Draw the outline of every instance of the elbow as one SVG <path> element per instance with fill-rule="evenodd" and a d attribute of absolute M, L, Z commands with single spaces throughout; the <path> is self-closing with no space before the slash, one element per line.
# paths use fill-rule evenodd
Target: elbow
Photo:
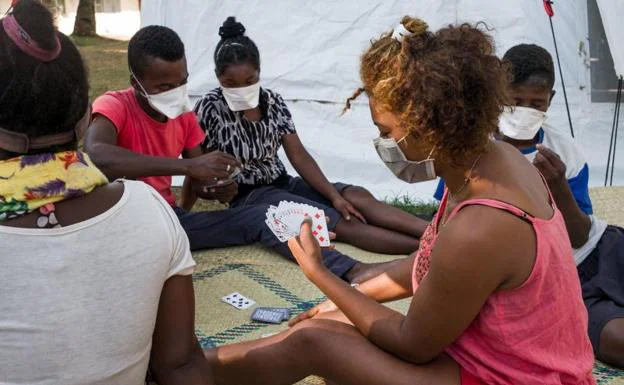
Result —
<path fill-rule="evenodd" d="M 288 159 L 295 170 L 300 174 L 299 169 L 300 171 L 301 165 L 302 165 L 306 163 L 301 154 L 296 154 L 298 155 L 294 155 L 288 156 Z"/>
<path fill-rule="evenodd" d="M 592 224 L 592 220 L 588 215 L 583 215 L 579 225 L 575 226 L 575 231 L 570 232 L 570 240 L 573 248 L 578 249 L 585 245 L 589 239 L 589 235 L 591 228 Z"/>
<path fill-rule="evenodd" d="M 109 149 L 108 150 L 109 145 L 101 143 L 95 143 L 93 144 L 85 145 L 85 151 L 89 156 L 91 160 L 96 166 L 99 169 L 110 179 L 116 179 L 118 176 L 114 173 L 117 163 L 114 156 L 111 156 Z"/>
<path fill-rule="evenodd" d="M 401 359 L 415 365 L 424 365 L 429 363 L 439 356 L 440 352 L 434 353 L 422 348 L 418 349 L 411 346 L 401 350 L 403 351 L 399 355 Z"/>
<path fill-rule="evenodd" d="M 589 238 L 588 233 L 589 232 L 584 232 L 581 234 L 576 236 L 572 239 L 571 240 L 572 248 L 574 249 L 578 249 L 584 246 L 587 242 Z"/>
<path fill-rule="evenodd" d="M 373 326 L 368 334 L 371 341 L 376 345 L 404 361 L 417 365 L 427 364 L 437 358 L 445 348 L 439 345 L 434 339 L 421 333 L 414 333 L 418 328 L 414 329 L 414 325 L 407 324 L 403 315 L 396 314 L 393 318 L 399 323 L 394 325 L 397 327 L 388 327 L 392 320 L 388 320 L 384 322 L 384 326 L 378 324 L 378 330 Z M 383 332 L 380 331 L 383 327 Z"/>
<path fill-rule="evenodd" d="M 396 355 L 403 360 L 416 365 L 423 365 L 432 361 L 442 353 L 442 349 L 434 347 L 431 343 L 422 338 L 400 338 Z"/>
<path fill-rule="evenodd" d="M 162 362 L 158 363 L 152 362 L 150 368 L 153 376 L 157 383 L 163 385 L 172 384 L 189 383 L 196 379 L 201 379 L 203 384 L 214 384 L 214 376 L 206 358 L 201 348 L 197 347 L 193 354 L 176 360 Z"/>
<path fill-rule="evenodd" d="M 105 148 L 104 150 L 105 145 L 101 143 L 84 143 L 84 151 L 88 154 L 90 158 L 98 167 L 102 167 L 102 160 L 105 159 Z"/>

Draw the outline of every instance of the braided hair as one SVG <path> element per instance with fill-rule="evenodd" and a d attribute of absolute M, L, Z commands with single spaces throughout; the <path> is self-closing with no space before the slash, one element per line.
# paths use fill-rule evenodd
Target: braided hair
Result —
<path fill-rule="evenodd" d="M 225 20 L 223 24 L 219 29 L 219 35 L 221 39 L 218 43 L 215 50 L 214 57 L 217 76 L 221 76 L 224 72 L 227 66 L 231 65 L 247 63 L 253 66 L 256 70 L 260 71 L 260 56 L 259 51 L 256 45 L 245 33 L 246 29 L 242 23 L 236 21 L 236 17 L 230 16 Z"/>

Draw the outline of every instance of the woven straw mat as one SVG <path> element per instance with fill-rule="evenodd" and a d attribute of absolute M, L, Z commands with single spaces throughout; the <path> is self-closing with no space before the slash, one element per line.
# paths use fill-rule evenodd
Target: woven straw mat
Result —
<path fill-rule="evenodd" d="M 323 294 L 308 282 L 295 263 L 285 260 L 269 250 L 258 245 L 209 250 L 193 253 L 198 264 L 194 277 L 196 296 L 196 320 L 197 334 L 201 344 L 205 348 L 236 342 L 260 338 L 264 335 L 287 329 L 286 324 L 278 325 L 269 325 L 251 321 L 250 316 L 253 309 L 238 310 L 222 302 L 221 297 L 236 291 L 256 301 L 256 306 L 287 307 L 296 314 L 323 300 Z M 624 226 L 624 188 L 593 188 L 590 192 L 594 206 L 595 215 L 612 223 Z M 624 385 L 624 373 L 597 362 L 594 371 L 598 385 Z M 390 260 L 391 256 L 369 253 L 344 244 L 338 244 L 337 249 L 359 260 L 367 262 L 378 262 Z M 201 202 L 196 206 L 196 210 L 211 210 L 224 208 L 224 206 L 208 202 Z M 400 301 L 389 305 L 397 310 L 406 312 L 408 301 Z M 309 377 L 298 384 L 324 384 L 320 378 Z"/>

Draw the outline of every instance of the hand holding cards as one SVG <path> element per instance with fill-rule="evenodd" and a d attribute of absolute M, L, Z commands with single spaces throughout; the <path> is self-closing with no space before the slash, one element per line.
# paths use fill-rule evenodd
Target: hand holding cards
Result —
<path fill-rule="evenodd" d="M 326 247 L 330 246 L 330 238 L 325 215 L 323 211 L 315 207 L 305 204 L 283 201 L 277 206 L 271 206 L 266 214 L 266 224 L 281 242 L 286 242 L 290 239 L 299 235 L 302 223 L 307 218 L 312 219 L 312 234 L 322 247 Z"/>

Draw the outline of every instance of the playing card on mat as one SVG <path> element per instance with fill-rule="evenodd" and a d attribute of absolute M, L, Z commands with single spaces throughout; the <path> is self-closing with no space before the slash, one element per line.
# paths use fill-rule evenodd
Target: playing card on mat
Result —
<path fill-rule="evenodd" d="M 248 298 L 237 292 L 232 293 L 223 297 L 222 296 L 222 301 L 240 310 L 246 309 L 254 305 L 256 303 L 252 299 Z"/>

